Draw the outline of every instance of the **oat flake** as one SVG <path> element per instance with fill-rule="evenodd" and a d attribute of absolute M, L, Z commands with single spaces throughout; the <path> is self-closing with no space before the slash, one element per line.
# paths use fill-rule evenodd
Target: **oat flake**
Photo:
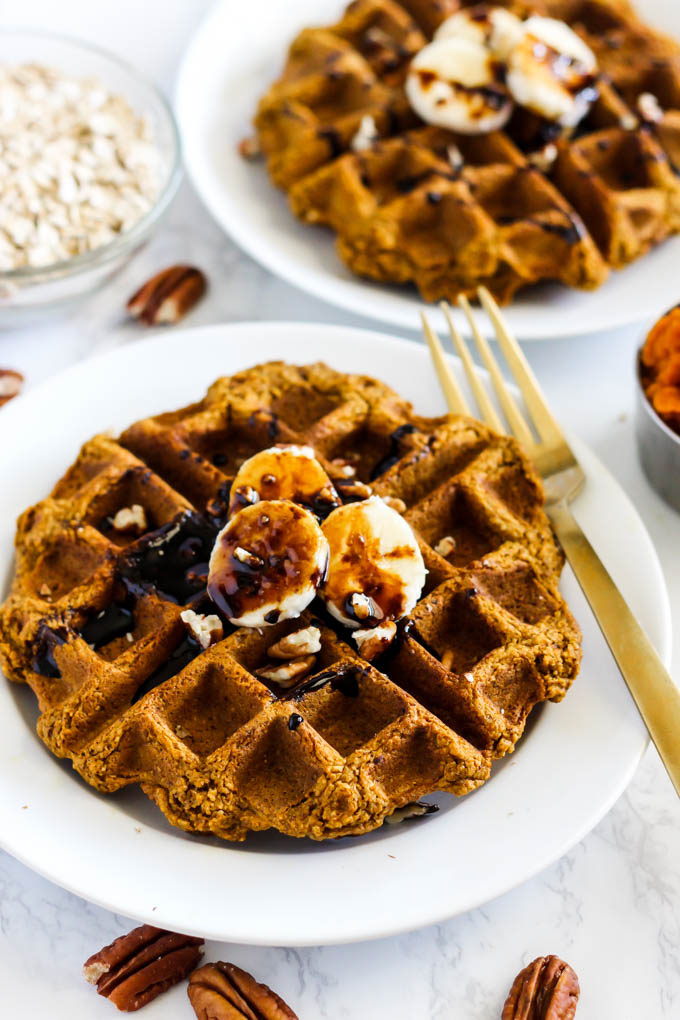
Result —
<path fill-rule="evenodd" d="M 162 156 L 153 141 L 147 119 L 137 114 L 122 97 L 111 94 L 94 79 L 77 79 L 39 65 L 0 66 L 0 271 L 26 266 L 45 266 L 102 246 L 137 223 L 152 206 L 161 186 Z"/>

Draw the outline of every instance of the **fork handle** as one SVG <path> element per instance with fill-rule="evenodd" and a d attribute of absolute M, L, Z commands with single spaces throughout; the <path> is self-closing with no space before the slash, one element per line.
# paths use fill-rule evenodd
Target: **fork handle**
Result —
<path fill-rule="evenodd" d="M 680 693 L 649 640 L 565 502 L 561 501 L 547 508 L 552 525 L 629 689 L 678 795 L 680 795 Z"/>

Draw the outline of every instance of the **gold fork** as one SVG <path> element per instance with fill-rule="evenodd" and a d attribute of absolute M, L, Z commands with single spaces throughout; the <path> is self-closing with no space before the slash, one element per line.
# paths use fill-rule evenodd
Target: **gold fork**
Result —
<path fill-rule="evenodd" d="M 680 694 L 652 645 L 572 514 L 569 505 L 586 481 L 584 473 L 547 405 L 536 379 L 518 344 L 503 321 L 499 308 L 486 287 L 478 290 L 479 298 L 493 325 L 499 345 L 520 390 L 537 434 L 536 439 L 504 380 L 495 357 L 476 322 L 469 302 L 462 295 L 458 302 L 465 314 L 483 362 L 488 371 L 511 432 L 518 440 L 543 478 L 546 496 L 546 510 L 554 531 L 561 544 L 678 794 L 680 795 Z M 454 346 L 460 357 L 483 420 L 496 431 L 506 431 L 477 374 L 477 370 L 466 345 L 452 318 L 448 305 L 442 304 Z M 423 329 L 449 409 L 455 414 L 470 414 L 466 400 L 447 361 L 440 341 L 423 314 Z"/>

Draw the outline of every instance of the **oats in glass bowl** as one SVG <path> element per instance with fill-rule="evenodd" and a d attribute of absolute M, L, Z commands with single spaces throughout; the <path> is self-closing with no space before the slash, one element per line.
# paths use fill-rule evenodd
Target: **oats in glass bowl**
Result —
<path fill-rule="evenodd" d="M 74 41 L 37 33 L 7 31 L 0 34 L 0 322 L 21 311 L 49 308 L 93 289 L 113 274 L 146 238 L 176 191 L 180 175 L 178 138 L 173 116 L 160 93 L 114 57 Z"/>

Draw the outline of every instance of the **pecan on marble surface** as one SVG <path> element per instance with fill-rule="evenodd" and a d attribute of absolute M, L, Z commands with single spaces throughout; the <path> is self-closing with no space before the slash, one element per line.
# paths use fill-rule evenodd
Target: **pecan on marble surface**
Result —
<path fill-rule="evenodd" d="M 127 308 L 130 315 L 147 326 L 175 324 L 190 311 L 203 295 L 206 288 L 206 278 L 200 269 L 186 265 L 177 265 L 162 270 L 143 285 L 128 301 Z"/>
<path fill-rule="evenodd" d="M 191 975 L 188 988 L 188 995 L 198 1020 L 298 1020 L 296 1015 L 279 996 L 267 986 L 257 982 L 253 976 L 230 963 L 218 962 L 202 966 Z"/>
<path fill-rule="evenodd" d="M 580 990 L 577 975 L 569 965 L 554 955 L 537 958 L 520 972 L 515 979 L 503 1008 L 501 1020 L 573 1020 L 577 1007 Z"/>
<path fill-rule="evenodd" d="M 83 972 L 87 980 L 96 985 L 98 993 L 106 997 L 121 1011 L 136 1011 L 188 975 L 200 963 L 202 939 L 174 933 L 148 925 L 142 925 L 116 940 L 89 958 L 84 965 Z"/>

